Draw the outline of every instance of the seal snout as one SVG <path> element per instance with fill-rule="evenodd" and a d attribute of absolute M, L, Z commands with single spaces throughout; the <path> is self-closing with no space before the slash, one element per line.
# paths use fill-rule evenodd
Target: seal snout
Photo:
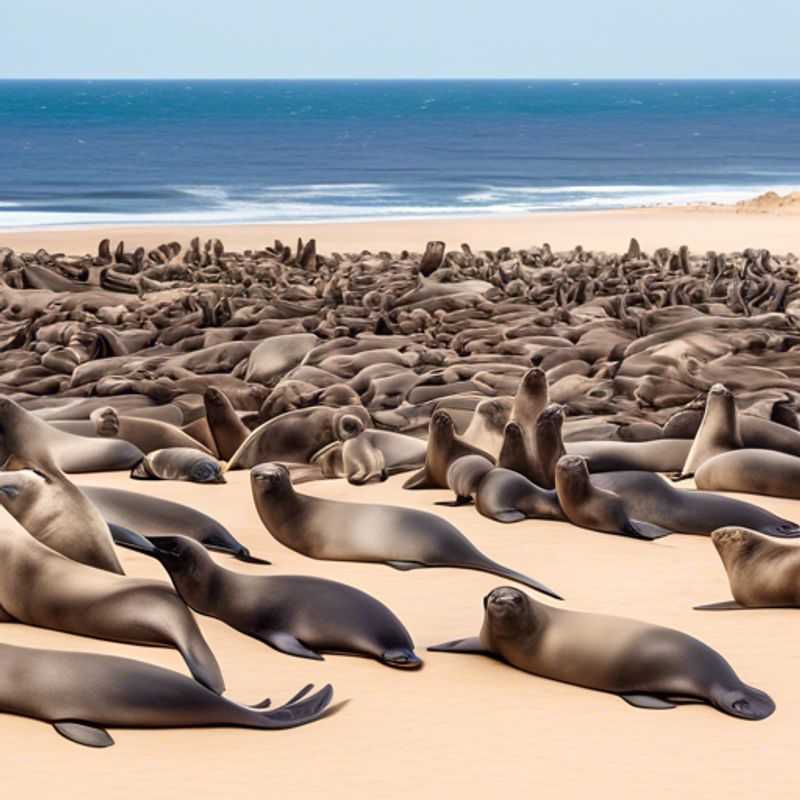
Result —
<path fill-rule="evenodd" d="M 484 607 L 492 613 L 499 614 L 504 614 L 517 611 L 522 607 L 524 599 L 524 595 L 518 590 L 512 587 L 499 587 L 488 594 L 484 599 Z"/>
<path fill-rule="evenodd" d="M 719 396 L 731 396 L 732 394 L 730 390 L 723 384 L 717 383 L 710 388 L 709 393 L 710 395 Z"/>
<path fill-rule="evenodd" d="M 747 530 L 733 526 L 729 526 L 715 530 L 711 534 L 711 539 L 718 550 L 722 547 L 731 547 L 740 546 L 748 540 L 749 535 Z"/>

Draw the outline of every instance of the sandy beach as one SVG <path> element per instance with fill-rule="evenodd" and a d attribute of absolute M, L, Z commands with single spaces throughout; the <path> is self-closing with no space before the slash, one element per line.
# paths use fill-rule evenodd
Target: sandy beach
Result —
<path fill-rule="evenodd" d="M 585 212 L 539 213 L 516 217 L 402 220 L 296 224 L 189 226 L 185 225 L 60 228 L 13 230 L 0 230 L 0 246 L 7 246 L 19 251 L 34 251 L 41 247 L 53 252 L 61 250 L 69 254 L 94 253 L 100 239 L 125 240 L 127 245 L 153 247 L 170 240 L 186 242 L 196 235 L 203 240 L 218 236 L 230 250 L 257 249 L 278 239 L 292 244 L 299 238 L 316 238 L 321 251 L 385 250 L 396 252 L 406 249 L 420 251 L 428 240 L 441 240 L 454 248 L 466 241 L 474 248 L 524 247 L 547 242 L 555 249 L 567 249 L 579 244 L 596 249 L 616 251 L 625 250 L 631 237 L 635 236 L 646 251 L 665 246 L 676 248 L 684 243 L 697 252 L 743 249 L 749 247 L 769 247 L 773 252 L 782 253 L 800 250 L 800 235 L 798 231 L 798 210 L 796 206 L 771 210 L 741 209 L 730 206 L 700 206 L 648 208 Z"/>
<path fill-rule="evenodd" d="M 201 627 L 220 661 L 231 697 L 252 703 L 267 695 L 280 702 L 306 682 L 333 682 L 337 702 L 347 705 L 314 725 L 278 733 L 240 730 L 114 731 L 117 746 L 101 752 L 77 747 L 40 722 L 3 715 L 0 726 L 0 746 L 14 767 L 6 772 L 3 785 L 10 796 L 78 798 L 252 797 L 256 793 L 310 797 L 480 797 L 526 793 L 552 797 L 752 798 L 754 785 L 768 798 L 795 798 L 798 786 L 791 767 L 800 715 L 800 643 L 795 635 L 796 611 L 696 612 L 692 605 L 730 598 L 726 578 L 710 539 L 677 534 L 652 544 L 578 529 L 568 524 L 531 521 L 505 526 L 478 516 L 472 508 L 451 509 L 433 505 L 446 491 L 402 491 L 402 475 L 383 484 L 354 488 L 339 480 L 304 485 L 302 491 L 355 502 L 388 502 L 431 511 L 447 517 L 489 555 L 541 579 L 564 594 L 567 608 L 630 616 L 674 627 L 701 638 L 724 655 L 745 681 L 770 691 L 778 711 L 765 722 L 751 723 L 728 717 L 706 706 L 688 706 L 669 711 L 634 710 L 618 697 L 543 680 L 482 657 L 424 653 L 425 646 L 477 632 L 482 617 L 481 598 L 500 581 L 482 573 L 443 569 L 402 573 L 377 565 L 323 562 L 304 558 L 276 543 L 261 525 L 251 499 L 247 472 L 236 472 L 227 485 L 204 488 L 177 482 L 146 483 L 148 493 L 191 505 L 218 518 L 256 554 L 273 560 L 273 567 L 252 567 L 217 555 L 218 563 L 241 572 L 316 575 L 350 583 L 384 600 L 407 625 L 426 664 L 420 673 L 403 673 L 357 657 L 331 656 L 319 663 L 284 656 L 212 619 L 200 618 Z M 5 625 L 2 640 L 14 644 L 119 654 L 186 671 L 178 653 L 91 640 L 19 625 Z M 159 565 L 146 557 L 120 550 L 128 574 L 166 579 Z M 142 485 L 123 474 L 77 475 L 77 483 L 142 490 Z M 799 502 L 747 497 L 772 511 L 798 520 Z"/>

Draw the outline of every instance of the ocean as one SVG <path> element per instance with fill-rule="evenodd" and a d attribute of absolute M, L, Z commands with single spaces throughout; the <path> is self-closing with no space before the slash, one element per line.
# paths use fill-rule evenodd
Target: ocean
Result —
<path fill-rule="evenodd" d="M 800 189 L 800 81 L 177 81 L 0 81 L 0 227 L 172 223 L 226 223 L 513 215 L 529 212 L 708 202 L 733 202 L 772 189 L 782 192 Z"/>

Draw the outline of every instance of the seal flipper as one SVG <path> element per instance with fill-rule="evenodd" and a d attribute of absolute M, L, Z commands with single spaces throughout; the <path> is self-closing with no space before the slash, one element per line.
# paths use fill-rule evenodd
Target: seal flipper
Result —
<path fill-rule="evenodd" d="M 406 648 L 394 648 L 383 652 L 380 657 L 380 661 L 389 666 L 405 669 L 419 669 L 423 664 L 422 660 L 410 649 Z"/>
<path fill-rule="evenodd" d="M 324 660 L 322 655 L 306 647 L 295 637 L 289 633 L 281 632 L 272 632 L 261 635 L 257 637 L 270 646 L 279 651 L 289 655 L 316 660 Z"/>
<path fill-rule="evenodd" d="M 439 488 L 431 479 L 426 468 L 423 468 L 407 479 L 402 486 L 403 489 L 430 489 Z"/>
<path fill-rule="evenodd" d="M 712 690 L 710 701 L 712 705 L 725 713 L 744 719 L 759 720 L 769 717 L 775 710 L 775 703 L 769 695 L 753 687 L 742 684 L 740 688 L 732 689 L 719 688 Z"/>
<path fill-rule="evenodd" d="M 262 565 L 271 565 L 273 562 L 250 555 L 249 549 L 244 548 L 233 556 L 238 560 L 247 563 Z"/>
<path fill-rule="evenodd" d="M 259 713 L 264 728 L 286 728 L 308 723 L 320 717 L 330 703 L 334 691 L 329 683 L 315 694 L 299 702 L 291 702 L 273 710 Z"/>
<path fill-rule="evenodd" d="M 526 515 L 520 511 L 515 509 L 510 509 L 508 510 L 498 510 L 487 516 L 492 519 L 501 523 L 513 523 L 522 521 L 527 519 Z"/>
<path fill-rule="evenodd" d="M 431 652 L 450 652 L 470 654 L 489 655 L 494 655 L 482 645 L 478 637 L 469 637 L 427 647 L 426 649 Z"/>
<path fill-rule="evenodd" d="M 451 501 L 436 501 L 434 505 L 446 507 L 459 507 L 469 505 L 473 502 L 472 498 L 468 496 L 463 496 L 457 495 L 455 499 Z"/>
<path fill-rule="evenodd" d="M 425 565 L 420 563 L 396 560 L 387 560 L 382 562 L 395 569 L 402 571 L 406 571 L 423 568 Z"/>
<path fill-rule="evenodd" d="M 707 604 L 693 607 L 693 610 L 708 611 L 740 610 L 746 609 L 734 600 L 730 601 L 723 601 L 716 603 Z"/>
<path fill-rule="evenodd" d="M 89 747 L 100 748 L 108 747 L 114 745 L 114 740 L 105 729 L 105 728 L 91 724 L 65 721 L 53 723 L 53 727 L 59 734 L 73 742 Z"/>
<path fill-rule="evenodd" d="M 627 521 L 622 530 L 623 534 L 635 538 L 653 540 L 670 535 L 672 532 L 659 526 L 637 519 L 631 519 Z"/>
<path fill-rule="evenodd" d="M 107 522 L 108 527 L 113 540 L 116 545 L 139 552 L 151 555 L 155 552 L 156 548 L 147 538 L 136 532 L 113 523 Z"/>
<path fill-rule="evenodd" d="M 629 694 L 621 694 L 620 697 L 634 707 L 652 710 L 672 709 L 676 707 L 673 703 L 653 695 L 633 693 Z"/>

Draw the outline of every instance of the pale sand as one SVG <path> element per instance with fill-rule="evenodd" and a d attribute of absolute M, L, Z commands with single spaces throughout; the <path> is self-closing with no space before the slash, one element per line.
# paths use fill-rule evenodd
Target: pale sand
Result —
<path fill-rule="evenodd" d="M 679 628 L 718 649 L 746 681 L 769 692 L 777 703 L 777 712 L 765 722 L 738 721 L 703 705 L 656 712 L 634 709 L 615 696 L 544 680 L 481 657 L 424 653 L 426 645 L 477 633 L 482 618 L 481 597 L 503 581 L 483 573 L 441 569 L 400 573 L 385 566 L 313 561 L 281 547 L 262 527 L 251 500 L 248 472 L 235 472 L 227 485 L 206 488 L 184 483 L 133 481 L 123 474 L 79 476 L 79 483 L 124 487 L 187 503 L 219 518 L 256 554 L 273 560 L 273 567 L 256 567 L 215 555 L 220 564 L 242 572 L 311 574 L 344 581 L 372 593 L 388 604 L 408 626 L 427 665 L 418 673 L 398 672 L 370 660 L 337 656 L 318 663 L 284 656 L 212 619 L 201 618 L 202 627 L 224 670 L 230 697 L 253 703 L 267 695 L 280 702 L 306 682 L 334 683 L 337 701 L 350 701 L 340 712 L 309 726 L 280 733 L 239 730 L 113 731 L 117 746 L 104 751 L 87 750 L 62 739 L 45 723 L 0 715 L 0 750 L 4 755 L 3 791 L 6 797 L 113 798 L 426 798 L 712 798 L 797 797 L 794 759 L 800 727 L 800 610 L 695 613 L 693 604 L 730 599 L 726 577 L 709 538 L 676 535 L 653 544 L 581 530 L 566 524 L 530 521 L 506 527 L 482 518 L 472 509 L 435 507 L 446 491 L 404 492 L 400 475 L 381 485 L 354 488 L 338 481 L 302 485 L 301 491 L 356 502 L 390 502 L 446 515 L 491 557 L 526 572 L 564 593 L 569 608 L 624 615 Z M 127 655 L 186 672 L 180 657 L 173 651 L 112 644 L 16 625 L 3 625 L 2 642 Z M 131 575 L 165 578 L 156 561 L 122 550 L 124 566 Z M 799 502 L 749 497 L 773 511 L 800 520 Z"/>
<path fill-rule="evenodd" d="M 142 246 L 152 248 L 163 242 L 176 240 L 186 245 L 192 237 L 199 236 L 203 240 L 219 236 L 229 250 L 255 249 L 270 245 L 277 238 L 294 247 L 297 238 L 317 238 L 319 252 L 372 250 L 421 251 L 428 240 L 442 240 L 455 250 L 465 241 L 475 249 L 508 246 L 517 248 L 548 243 L 555 249 L 568 249 L 580 244 L 587 248 L 619 252 L 626 250 L 633 235 L 647 251 L 666 246 L 675 249 L 684 243 L 696 251 L 740 250 L 749 247 L 768 248 L 777 253 L 800 252 L 800 221 L 795 209 L 754 212 L 738 210 L 734 207 L 711 206 L 707 207 L 669 207 L 588 212 L 542 213 L 516 217 L 472 219 L 439 219 L 326 223 L 210 226 L 171 225 L 146 227 L 122 226 L 103 228 L 46 229 L 18 231 L 0 231 L 0 246 L 9 246 L 19 251 L 34 251 L 42 247 L 50 251 L 73 254 L 96 253 L 98 240 L 108 237 L 115 242 L 123 238 L 130 247 Z"/>

